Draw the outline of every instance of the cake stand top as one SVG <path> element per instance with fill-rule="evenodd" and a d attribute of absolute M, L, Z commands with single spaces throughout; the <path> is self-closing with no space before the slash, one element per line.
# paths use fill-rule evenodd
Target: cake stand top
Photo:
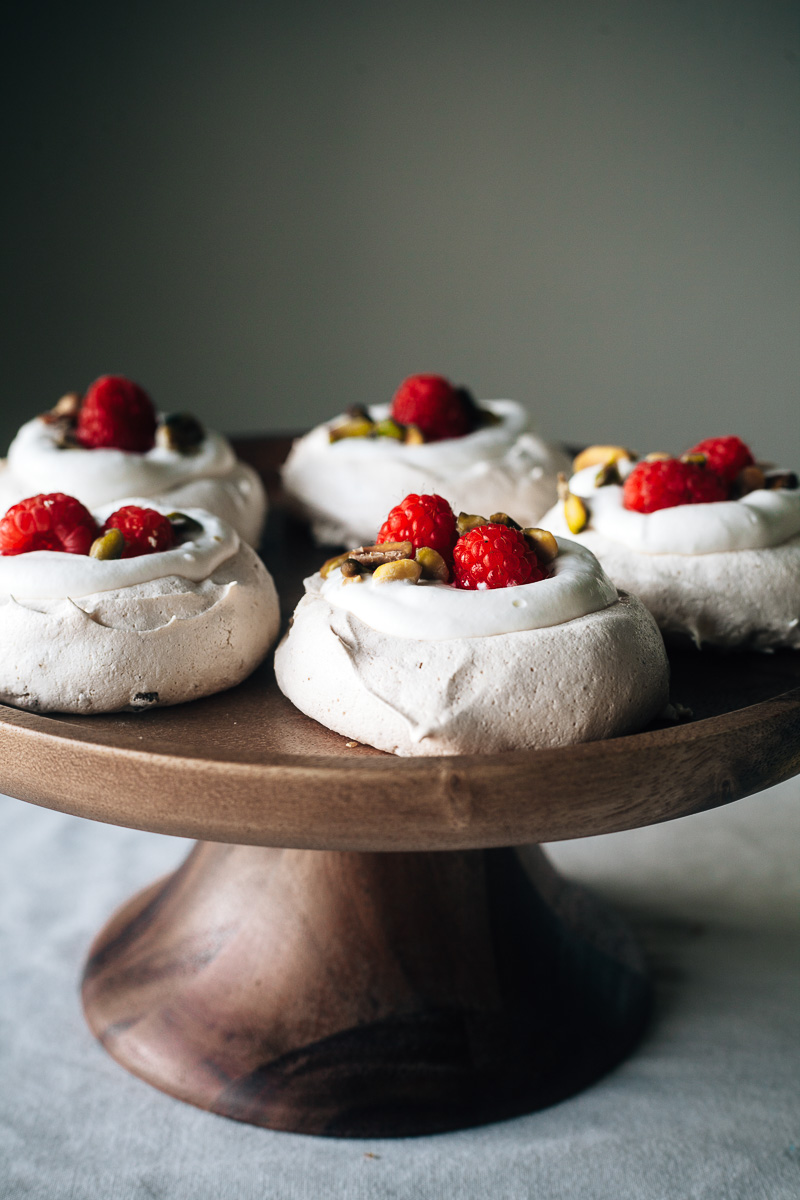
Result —
<path fill-rule="evenodd" d="M 299 713 L 276 688 L 270 660 L 241 686 L 208 699 L 143 713 L 88 717 L 36 715 L 0 705 L 0 789 L 21 799 L 104 822 L 212 841 L 317 848 L 396 850 L 477 848 L 591 835 L 659 822 L 735 800 L 800 772 L 800 654 L 719 654 L 687 650 L 671 653 L 674 699 L 693 708 L 693 722 L 568 748 L 497 755 L 401 759 L 348 741 Z M 302 579 L 322 558 L 282 506 L 275 471 L 289 444 L 283 437 L 240 441 L 236 450 L 262 471 L 274 500 L 263 557 L 274 574 L 287 616 L 302 591 Z"/>

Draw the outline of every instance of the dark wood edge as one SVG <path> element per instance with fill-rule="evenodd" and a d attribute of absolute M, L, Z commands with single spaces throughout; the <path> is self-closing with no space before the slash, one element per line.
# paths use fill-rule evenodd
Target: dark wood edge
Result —
<path fill-rule="evenodd" d="M 39 716 L 0 706 L 0 734 L 7 752 L 4 786 L 9 793 L 27 801 L 96 820 L 180 836 L 235 843 L 345 849 L 465 849 L 587 836 L 660 822 L 724 804 L 776 784 L 800 772 L 800 687 L 765 702 L 689 724 L 568 748 L 521 752 L 505 755 L 436 758 L 276 756 L 269 765 L 216 761 L 118 748 L 41 729 Z M 172 803 L 167 814 L 154 814 L 145 798 L 164 791 L 167 776 Z"/>

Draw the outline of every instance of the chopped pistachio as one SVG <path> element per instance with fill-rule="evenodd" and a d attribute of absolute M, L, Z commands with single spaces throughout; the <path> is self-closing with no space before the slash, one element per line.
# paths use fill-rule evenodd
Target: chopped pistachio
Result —
<path fill-rule="evenodd" d="M 586 527 L 589 518 L 587 506 L 580 497 L 570 493 L 566 498 L 564 502 L 565 518 L 569 531 L 574 534 L 580 533 Z"/>
<path fill-rule="evenodd" d="M 372 578 L 378 583 L 402 580 L 408 580 L 413 583 L 417 583 L 422 573 L 422 567 L 420 563 L 412 559 L 404 559 L 384 563 L 376 568 Z"/>
<path fill-rule="evenodd" d="M 468 514 L 462 511 L 458 516 L 456 524 L 458 535 L 462 536 L 470 530 L 479 526 L 484 525 L 489 523 L 486 517 L 475 514 Z"/>
<path fill-rule="evenodd" d="M 333 557 L 326 561 L 320 569 L 320 573 L 323 579 L 327 579 L 331 572 L 342 565 L 349 557 L 349 553 L 344 553 Z"/>
<path fill-rule="evenodd" d="M 425 443 L 425 438 L 421 430 L 417 425 L 409 424 L 405 428 L 404 442 L 408 445 L 419 445 Z"/>
<path fill-rule="evenodd" d="M 486 428 L 496 426 L 502 423 L 502 418 L 497 414 L 487 408 L 478 407 L 476 414 L 476 428 Z"/>
<path fill-rule="evenodd" d="M 595 480 L 595 487 L 601 487 L 611 485 L 622 485 L 622 480 L 618 465 L 618 460 L 615 459 L 604 464 L 597 473 Z"/>
<path fill-rule="evenodd" d="M 557 541 L 552 532 L 539 528 L 526 528 L 521 531 L 526 539 L 531 542 L 538 558 L 542 564 L 547 565 L 553 561 L 559 553 Z"/>
<path fill-rule="evenodd" d="M 375 424 L 373 431 L 374 435 L 380 437 L 388 437 L 402 442 L 405 438 L 405 427 L 401 425 L 392 418 L 388 418 Z"/>
<path fill-rule="evenodd" d="M 498 512 L 491 515 L 489 519 L 489 523 L 495 523 L 503 525 L 516 530 L 520 530 L 521 526 L 512 518 L 508 516 L 508 514 L 502 512 Z"/>
<path fill-rule="evenodd" d="M 70 422 L 76 420 L 81 404 L 81 395 L 77 392 L 70 392 L 61 397 L 52 409 L 42 415 L 42 420 L 47 424 L 55 424 L 63 421 Z"/>
<path fill-rule="evenodd" d="M 355 548 L 348 553 L 347 557 L 362 565 L 368 566 L 379 565 L 392 561 L 413 558 L 413 546 L 410 540 L 400 542 L 388 542 Z"/>
<path fill-rule="evenodd" d="M 177 537 L 183 538 L 201 531 L 203 527 L 200 522 L 184 513 L 178 512 L 173 512 L 166 515 Z"/>
<path fill-rule="evenodd" d="M 205 430 L 202 424 L 192 414 L 184 413 L 177 413 L 166 416 L 163 422 L 156 431 L 156 442 L 158 446 L 183 454 L 195 453 L 205 438 Z"/>
<path fill-rule="evenodd" d="M 732 490 L 734 495 L 738 498 L 749 494 L 754 491 L 763 489 L 766 485 L 766 480 L 763 470 L 756 465 L 748 465 L 741 470 L 735 479 Z"/>
<path fill-rule="evenodd" d="M 372 433 L 375 427 L 373 422 L 368 419 L 357 418 L 346 422 L 329 430 L 329 441 L 332 443 L 348 438 L 367 437 Z"/>
<path fill-rule="evenodd" d="M 621 446 L 613 445 L 594 444 L 586 448 L 575 457 L 572 467 L 574 473 L 591 466 L 601 466 L 621 458 L 635 459 L 635 455 L 629 450 Z"/>
<path fill-rule="evenodd" d="M 93 541 L 89 553 L 91 557 L 101 560 L 111 560 L 121 558 L 125 548 L 125 540 L 121 531 L 116 528 L 112 528 Z"/>
<path fill-rule="evenodd" d="M 705 454 L 699 453 L 688 453 L 681 456 L 681 462 L 693 464 L 700 466 L 705 466 L 707 460 Z"/>
<path fill-rule="evenodd" d="M 770 490 L 783 489 L 794 489 L 798 487 L 798 477 L 796 473 L 792 471 L 770 471 L 765 474 L 765 487 Z"/>
<path fill-rule="evenodd" d="M 416 550 L 415 560 L 421 565 L 423 578 L 438 580 L 445 583 L 449 582 L 449 570 L 444 559 L 437 551 L 430 547 L 422 547 Z"/>

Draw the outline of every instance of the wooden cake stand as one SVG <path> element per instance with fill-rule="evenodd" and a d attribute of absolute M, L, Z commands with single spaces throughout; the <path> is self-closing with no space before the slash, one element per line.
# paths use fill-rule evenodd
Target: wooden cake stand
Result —
<path fill-rule="evenodd" d="M 694 709 L 693 722 L 565 749 L 476 757 L 398 758 L 352 743 L 301 715 L 278 693 L 269 664 L 233 691 L 175 708 L 91 718 L 40 716 L 0 707 L 0 787 L 23 800 L 104 822 L 200 839 L 181 868 L 127 902 L 96 939 L 86 967 L 82 993 L 88 1022 L 109 1052 L 129 1070 L 176 1097 L 226 1116 L 277 1129 L 342 1136 L 406 1135 L 442 1131 L 523 1113 L 555 1102 L 590 1084 L 630 1052 L 648 1019 L 649 984 L 637 947 L 618 919 L 558 876 L 535 843 L 627 829 L 689 814 L 745 796 L 800 772 L 800 654 L 726 655 L 673 653 L 673 697 Z M 264 553 L 289 613 L 320 554 L 285 513 L 273 485 L 274 504 Z M 264 439 L 237 447 L 275 484 L 274 467 L 286 449 L 286 440 Z"/>

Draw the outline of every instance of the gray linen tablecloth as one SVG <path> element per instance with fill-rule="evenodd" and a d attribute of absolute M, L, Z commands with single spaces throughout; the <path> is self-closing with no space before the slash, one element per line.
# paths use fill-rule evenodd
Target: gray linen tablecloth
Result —
<path fill-rule="evenodd" d="M 339 1141 L 276 1133 L 240 1125 L 176 1102 L 127 1074 L 94 1042 L 83 1022 L 76 984 L 89 941 L 113 908 L 132 892 L 178 862 L 187 848 L 182 841 L 89 823 L 0 797 L 0 1197 L 4 1200 L 126 1200 L 167 1197 L 171 1200 L 318 1200 L 488 1198 L 495 1200 L 687 1200 L 798 1200 L 800 1184 L 800 780 L 735 805 L 657 828 L 563 844 L 551 850 L 560 867 L 614 901 L 634 924 L 650 956 L 657 984 L 657 1012 L 652 1028 L 638 1052 L 605 1080 L 576 1098 L 541 1113 L 463 1133 L 397 1141 Z"/>

